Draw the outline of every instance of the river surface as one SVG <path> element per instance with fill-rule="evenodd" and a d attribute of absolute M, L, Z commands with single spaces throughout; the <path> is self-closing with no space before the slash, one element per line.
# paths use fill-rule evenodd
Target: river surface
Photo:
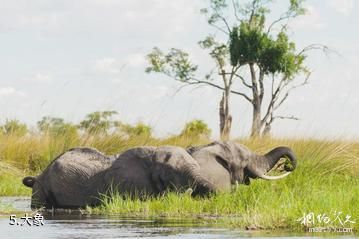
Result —
<path fill-rule="evenodd" d="M 4 215 L 0 217 L 0 238 L 14 238 L 18 239 L 23 238 L 35 239 L 42 238 L 62 238 L 67 239 L 74 238 L 79 239 L 84 238 L 88 239 L 103 238 L 186 238 L 190 239 L 201 238 L 268 238 L 272 237 L 291 238 L 304 238 L 324 236 L 320 234 L 303 234 L 284 232 L 247 231 L 236 229 L 231 229 L 215 223 L 205 223 L 200 220 L 178 219 L 174 220 L 166 219 L 151 219 L 129 218 L 110 216 L 92 216 L 77 214 L 60 213 L 48 214 L 44 214 L 44 225 L 36 226 L 25 224 L 21 226 L 24 220 L 20 218 L 25 216 L 25 211 L 30 216 L 34 216 L 36 212 L 31 212 L 29 206 L 30 202 L 30 198 L 8 197 L 0 197 L 0 208 L 5 208 L 10 206 L 22 212 L 14 214 L 17 221 L 14 225 L 10 225 L 11 221 L 9 215 Z M 336 237 L 347 238 L 354 238 L 354 235 L 336 235 Z M 30 224 L 34 222 L 29 219 Z"/>

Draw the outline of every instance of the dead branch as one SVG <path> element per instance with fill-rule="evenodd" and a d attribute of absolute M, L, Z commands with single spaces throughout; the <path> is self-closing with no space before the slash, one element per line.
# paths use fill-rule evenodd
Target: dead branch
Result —
<path fill-rule="evenodd" d="M 315 44 L 311 44 L 305 47 L 300 51 L 299 52 L 297 55 L 298 56 L 302 55 L 307 52 L 313 50 L 321 50 L 327 55 L 329 55 L 329 53 L 333 53 L 340 54 L 335 51 L 329 48 L 328 46 L 321 44 L 313 43 Z"/>
<path fill-rule="evenodd" d="M 309 83 L 308 81 L 310 76 L 310 72 L 306 77 L 304 81 L 301 83 L 293 86 L 288 89 L 283 97 L 279 102 L 278 104 L 274 106 L 274 110 L 277 110 L 283 103 L 288 97 L 291 91 L 292 91 L 297 88 L 307 85 Z"/>
<path fill-rule="evenodd" d="M 275 119 L 281 119 L 296 120 L 296 121 L 300 120 L 300 119 L 294 116 L 274 116 L 272 121 Z"/>
<path fill-rule="evenodd" d="M 237 12 L 237 10 L 238 12 L 237 7 L 234 1 L 235 0 L 232 0 L 233 10 L 234 8 L 234 13 L 236 20 L 240 22 L 241 20 L 238 15 Z"/>
<path fill-rule="evenodd" d="M 221 90 L 224 91 L 225 91 L 225 87 L 223 87 L 212 82 L 201 80 L 194 78 L 188 78 L 184 80 L 180 79 L 177 78 L 168 73 L 163 73 L 165 74 L 169 77 L 178 82 L 180 82 L 187 85 L 200 85 L 200 84 L 204 85 L 208 85 Z M 243 97 L 248 101 L 251 103 L 252 103 L 252 99 L 247 95 L 246 94 L 239 91 L 230 90 L 230 94 L 231 93 L 242 96 Z M 184 87 L 180 87 L 176 92 L 177 93 L 186 86 L 182 86 Z"/>

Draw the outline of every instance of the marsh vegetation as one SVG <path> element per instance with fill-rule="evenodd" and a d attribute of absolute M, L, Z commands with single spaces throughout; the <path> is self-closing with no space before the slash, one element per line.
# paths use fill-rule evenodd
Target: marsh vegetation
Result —
<path fill-rule="evenodd" d="M 235 140 L 262 154 L 275 146 L 284 145 L 291 147 L 298 157 L 298 167 L 289 177 L 279 181 L 252 180 L 249 186 L 239 185 L 230 193 L 221 193 L 205 198 L 194 198 L 187 194 L 170 193 L 163 196 L 144 200 L 129 200 L 115 193 L 110 197 L 104 197 L 102 206 L 94 208 L 86 208 L 87 213 L 96 214 L 150 217 L 181 218 L 186 217 L 225 221 L 227 225 L 269 229 L 288 228 L 301 230 L 305 227 L 297 220 L 307 213 L 324 214 L 333 217 L 333 213 L 341 211 L 344 215 L 351 215 L 354 221 L 358 221 L 359 213 L 359 143 L 339 140 L 334 141 L 303 139 L 279 139 L 267 138 L 258 140 L 245 138 Z M 142 135 L 136 133 L 124 135 L 115 131 L 102 134 L 90 134 L 83 132 L 72 131 L 58 135 L 38 132 L 34 132 L 23 135 L 1 133 L 0 138 L 0 196 L 19 195 L 30 195 L 31 191 L 22 184 L 21 180 L 24 175 L 35 175 L 42 171 L 57 155 L 72 147 L 79 146 L 85 146 L 94 147 L 107 154 L 116 154 L 134 146 L 145 145 L 174 145 L 186 147 L 210 142 L 206 125 L 195 123 L 187 124 L 184 130 L 178 135 L 162 139 L 156 138 L 147 133 Z M 357 229 L 357 223 L 349 225 Z"/>

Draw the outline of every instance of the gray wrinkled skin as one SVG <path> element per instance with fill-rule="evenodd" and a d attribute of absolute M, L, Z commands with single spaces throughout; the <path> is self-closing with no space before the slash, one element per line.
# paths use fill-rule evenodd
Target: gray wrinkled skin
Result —
<path fill-rule="evenodd" d="M 213 187 L 209 191 L 229 191 L 234 183 L 250 185 L 250 178 L 255 179 L 271 170 L 280 159 L 286 156 L 290 157 L 294 170 L 296 164 L 296 160 L 293 152 L 288 147 L 280 147 L 276 148 L 265 155 L 259 155 L 251 151 L 243 145 L 229 141 L 215 141 L 215 142 L 202 146 L 188 148 L 187 150 L 200 166 L 200 174 L 205 176 Z"/>
<path fill-rule="evenodd" d="M 116 191 L 122 195 L 126 195 L 131 197 L 136 196 L 143 198 L 160 195 L 168 191 L 174 191 L 183 192 L 191 187 L 192 195 L 206 195 L 220 191 L 229 191 L 234 184 L 250 184 L 250 179 L 261 178 L 273 180 L 262 176 L 273 168 L 280 158 L 285 157 L 289 158 L 292 164 L 292 171 L 296 165 L 296 159 L 293 152 L 288 147 L 278 147 L 264 155 L 257 155 L 242 145 L 229 141 L 216 141 L 211 144 L 184 149 L 179 147 L 171 146 L 152 147 L 148 146 L 132 148 L 118 155 L 112 156 L 106 156 L 94 149 L 88 148 L 76 148 L 68 151 L 58 157 L 46 168 L 42 174 L 36 177 L 25 177 L 22 182 L 33 189 L 31 204 L 32 209 L 42 206 L 49 208 L 77 208 L 89 205 L 96 205 L 100 203 L 99 197 L 104 194 Z"/>
<path fill-rule="evenodd" d="M 106 171 L 105 180 L 108 184 L 111 184 L 113 189 L 124 195 L 144 197 L 150 195 L 160 195 L 167 191 L 183 191 L 192 188 L 196 190 L 196 193 L 208 193 L 208 186 L 206 180 L 202 179 L 198 162 L 192 158 L 190 154 L 185 150 L 179 147 L 169 146 L 162 146 L 160 147 L 139 147 L 127 150 L 118 157 L 110 168 Z"/>
<path fill-rule="evenodd" d="M 168 191 L 183 191 L 189 188 L 193 190 L 192 195 L 205 195 L 220 191 L 229 191 L 234 184 L 250 184 L 250 178 L 254 179 L 260 177 L 272 169 L 280 158 L 289 156 L 294 170 L 296 161 L 293 153 L 288 147 L 278 147 L 264 155 L 259 155 L 251 151 L 244 146 L 234 142 L 228 141 L 217 141 L 210 144 L 201 146 L 193 147 L 186 150 L 179 147 L 170 146 L 152 147 L 139 147 L 131 149 L 119 155 L 111 167 L 106 171 L 105 180 L 107 184 L 111 184 L 113 189 L 121 194 L 133 196 L 134 195 L 141 197 L 149 195 L 158 195 Z"/>
<path fill-rule="evenodd" d="M 104 193 L 106 189 L 103 175 L 104 170 L 111 166 L 112 160 L 95 149 L 87 148 L 74 148 L 57 157 L 44 171 L 44 172 L 36 177 L 26 177 L 23 181 L 25 185 L 32 188 L 31 208 L 37 208 L 41 207 L 52 208 L 76 208 L 83 207 L 87 205 L 95 205 L 99 203 L 99 193 Z"/>

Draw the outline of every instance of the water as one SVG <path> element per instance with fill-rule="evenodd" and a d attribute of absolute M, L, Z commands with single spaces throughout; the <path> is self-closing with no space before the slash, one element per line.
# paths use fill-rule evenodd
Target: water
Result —
<path fill-rule="evenodd" d="M 63 239 L 74 238 L 79 239 L 84 238 L 88 239 L 103 238 L 198 238 L 246 238 L 250 237 L 263 238 L 273 237 L 292 238 L 307 238 L 313 234 L 301 235 L 285 232 L 259 232 L 247 231 L 225 228 L 215 224 L 204 224 L 204 222 L 199 220 L 172 220 L 128 218 L 118 217 L 98 217 L 78 214 L 56 213 L 54 215 L 48 214 L 44 214 L 44 226 L 14 225 L 9 225 L 10 221 L 9 216 L 4 216 L 0 218 L 0 238 L 27 238 L 31 239 L 44 238 L 54 238 Z M 15 218 L 19 219 L 25 215 L 25 211 L 31 214 L 29 206 L 30 203 L 29 198 L 9 197 L 2 197 L 1 199 L 1 205 L 11 205 L 18 210 L 24 211 L 24 213 L 17 213 Z M 347 238 L 355 238 L 351 234 L 344 237 Z"/>

